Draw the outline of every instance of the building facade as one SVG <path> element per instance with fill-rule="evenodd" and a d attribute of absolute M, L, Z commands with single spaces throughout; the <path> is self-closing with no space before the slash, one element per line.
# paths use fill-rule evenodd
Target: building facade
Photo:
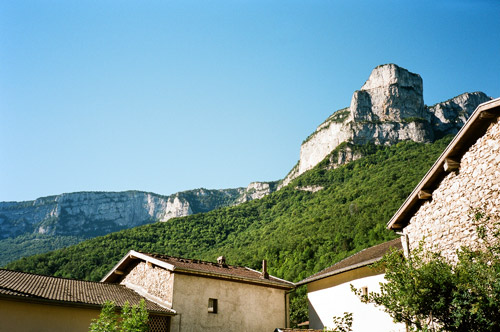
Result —
<path fill-rule="evenodd" d="M 433 166 L 401 207 L 388 223 L 388 228 L 403 233 L 402 239 L 407 252 L 415 249 L 422 243 L 424 250 L 439 252 L 452 261 L 456 259 L 456 251 L 463 247 L 480 248 L 482 244 L 477 232 L 477 226 L 482 225 L 491 230 L 496 229 L 500 214 L 500 99 L 496 99 L 479 106 Z"/>
<path fill-rule="evenodd" d="M 294 287 L 293 283 L 268 275 L 265 266 L 262 272 L 245 267 L 227 265 L 224 258 L 220 257 L 218 263 L 160 255 L 148 254 L 131 251 L 101 280 L 105 282 L 118 283 L 134 290 L 141 295 L 174 311 L 176 316 L 172 318 L 171 327 L 172 332 L 197 331 L 274 331 L 275 328 L 288 326 L 288 294 Z"/>
<path fill-rule="evenodd" d="M 395 250 L 402 250 L 400 238 L 364 250 L 341 261 L 297 283 L 296 286 L 307 285 L 307 293 L 309 317 L 309 327 L 313 329 L 333 328 L 333 316 L 342 317 L 346 311 L 353 314 L 353 322 L 352 329 L 356 332 L 370 331 L 375 332 L 406 331 L 404 324 L 395 324 L 390 316 L 374 305 L 362 302 L 358 296 L 352 292 L 351 285 L 363 292 L 377 292 L 380 288 L 380 283 L 384 281 L 384 268 L 373 268 L 373 264 L 381 259 L 391 248 Z"/>

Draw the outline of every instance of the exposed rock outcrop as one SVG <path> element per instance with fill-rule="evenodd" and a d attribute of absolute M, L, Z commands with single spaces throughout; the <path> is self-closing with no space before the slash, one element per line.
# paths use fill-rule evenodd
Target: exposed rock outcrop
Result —
<path fill-rule="evenodd" d="M 239 204 L 248 201 L 252 200 L 259 199 L 275 191 L 276 189 L 276 182 L 251 182 L 235 203 Z"/>
<path fill-rule="evenodd" d="M 456 134 L 464 124 L 479 104 L 480 104 L 491 99 L 485 94 L 481 92 L 475 92 L 471 93 L 465 93 L 444 102 L 442 102 L 428 108 L 428 109 L 431 114 L 431 122 L 437 136 L 440 136 L 450 134 Z"/>
<path fill-rule="evenodd" d="M 350 108 L 351 114 L 351 119 L 357 122 L 364 121 L 393 121 L 400 122 L 405 119 L 417 117 L 422 118 L 426 116 L 423 99 L 423 82 L 420 75 L 412 73 L 394 64 L 389 64 L 376 67 L 372 72 L 369 78 L 362 87 L 360 91 L 356 91 L 353 95 Z"/>
<path fill-rule="evenodd" d="M 351 146 L 347 145 L 346 146 L 342 148 L 335 154 L 332 153 L 329 158 L 329 164 L 328 169 L 334 169 L 340 166 L 355 160 L 359 159 L 363 156 L 361 152 L 359 151 L 354 150 Z"/>
<path fill-rule="evenodd" d="M 159 220 L 164 221 L 175 216 L 186 215 L 192 213 L 188 202 L 177 197 L 166 197 L 149 193 L 139 192 L 79 192 L 41 198 L 34 201 L 22 202 L 0 202 L 0 238 L 14 237 L 23 233 L 38 233 L 56 235 L 68 235 L 72 234 L 86 236 L 94 236 Z"/>
<path fill-rule="evenodd" d="M 375 68 L 368 79 L 359 91 L 355 91 L 352 97 L 350 107 L 337 111 L 324 121 L 301 145 L 299 164 L 287 176 L 278 188 L 283 187 L 296 177 L 317 165 L 342 143 L 347 142 L 358 145 L 363 145 L 369 143 L 380 145 L 391 145 L 406 140 L 411 140 L 417 142 L 431 142 L 445 134 L 456 134 L 478 105 L 491 99 L 482 92 L 466 93 L 431 107 L 425 106 L 423 96 L 423 82 L 420 76 L 394 64 L 387 64 Z M 361 157 L 361 155 L 347 149 L 331 158 L 331 167 L 336 167 Z"/>

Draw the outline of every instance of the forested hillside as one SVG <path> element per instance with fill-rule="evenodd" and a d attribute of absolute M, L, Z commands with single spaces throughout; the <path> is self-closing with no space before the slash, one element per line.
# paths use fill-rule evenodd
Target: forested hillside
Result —
<path fill-rule="evenodd" d="M 78 243 L 94 237 L 158 221 L 167 221 L 171 218 L 205 212 L 222 207 L 233 205 L 259 197 L 262 192 L 257 192 L 243 188 L 227 189 L 209 189 L 202 188 L 180 192 L 167 196 L 138 191 L 112 192 L 77 192 L 38 198 L 34 201 L 14 202 L 0 202 L 0 266 L 23 257 L 47 252 Z M 275 183 L 252 183 L 251 187 L 258 185 L 267 188 L 270 192 Z"/>
<path fill-rule="evenodd" d="M 166 223 L 155 223 L 126 230 L 95 238 L 70 247 L 45 254 L 28 257 L 9 264 L 6 268 L 44 274 L 91 280 L 99 280 L 129 249 L 214 261 L 218 255 L 225 255 L 230 264 L 259 268 L 263 258 L 268 259 L 270 273 L 289 280 L 297 281 L 363 248 L 391 239 L 396 236 L 385 229 L 386 223 L 446 146 L 451 138 L 447 137 L 430 144 L 403 142 L 390 147 L 362 146 L 367 156 L 336 169 L 326 170 L 326 161 L 297 178 L 288 186 L 259 200 L 252 201 L 233 207 L 223 208 L 205 213 L 174 219 Z M 323 186 L 322 190 L 313 193 L 303 189 L 307 186 Z"/>

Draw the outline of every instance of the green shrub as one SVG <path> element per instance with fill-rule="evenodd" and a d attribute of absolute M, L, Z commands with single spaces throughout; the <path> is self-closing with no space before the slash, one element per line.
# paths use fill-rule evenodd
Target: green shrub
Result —
<path fill-rule="evenodd" d="M 477 249 L 463 247 L 457 253 L 457 262 L 451 262 L 438 253 L 425 252 L 422 248 L 422 244 L 406 258 L 398 250 L 387 254 L 379 264 L 384 264 L 386 268 L 385 278 L 388 283 L 382 283 L 380 293 L 371 292 L 366 296 L 361 295 L 361 291 L 353 288 L 356 293 L 364 301 L 383 306 L 385 311 L 397 322 L 404 322 L 413 331 L 486 331 L 491 332 L 500 330 L 500 234 L 497 228 L 488 228 L 488 217 L 477 211 L 473 214 L 477 224 L 477 233 L 484 246 Z"/>
<path fill-rule="evenodd" d="M 122 309 L 121 315 L 118 315 L 116 311 L 116 307 L 114 303 L 109 301 L 105 303 L 98 319 L 93 320 L 89 328 L 89 332 L 145 332 L 149 330 L 148 323 L 148 314 L 144 300 L 141 300 L 139 305 L 130 306 L 128 302 L 126 302 Z"/>

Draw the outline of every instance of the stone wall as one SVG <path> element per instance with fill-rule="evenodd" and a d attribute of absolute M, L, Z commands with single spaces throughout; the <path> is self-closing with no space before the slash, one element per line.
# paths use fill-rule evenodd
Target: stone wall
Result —
<path fill-rule="evenodd" d="M 488 227 L 492 228 L 494 223 L 499 221 L 500 192 L 500 120 L 491 125 L 486 134 L 477 141 L 462 158 L 458 172 L 452 172 L 445 177 L 439 186 L 432 194 L 432 199 L 424 203 L 411 219 L 409 225 L 403 230 L 409 237 L 410 251 L 419 245 L 420 240 L 424 239 L 424 250 L 441 251 L 444 256 L 454 260 L 456 251 L 462 246 L 480 247 L 482 241 L 478 237 L 475 223 L 472 217 L 472 211 L 478 210 L 491 217 Z"/>
<path fill-rule="evenodd" d="M 172 306 L 174 274 L 167 270 L 141 261 L 135 268 L 134 267 L 120 283 L 128 287 L 133 289 L 143 296 L 148 297 L 157 302 L 160 301 L 169 307 Z"/>

